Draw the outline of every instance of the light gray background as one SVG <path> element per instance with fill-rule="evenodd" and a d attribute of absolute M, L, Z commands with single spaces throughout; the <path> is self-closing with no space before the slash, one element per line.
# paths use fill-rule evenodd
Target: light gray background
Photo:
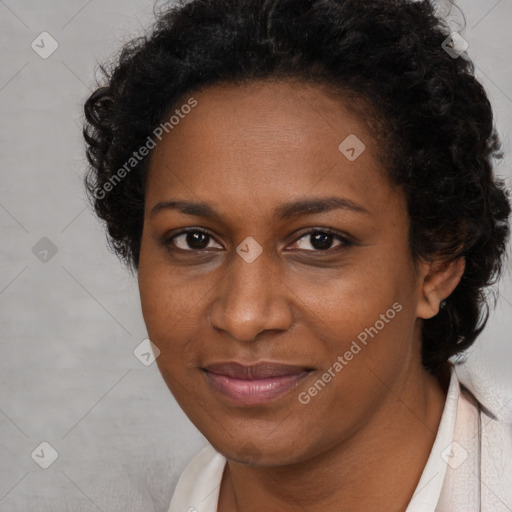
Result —
<path fill-rule="evenodd" d="M 167 511 L 177 478 L 191 457 L 206 442 L 173 400 L 155 365 L 146 367 L 134 357 L 133 350 L 146 336 L 136 283 L 105 246 L 105 235 L 85 200 L 81 182 L 86 165 L 81 132 L 82 106 L 93 86 L 96 63 L 115 52 L 123 42 L 140 33 L 152 20 L 153 2 L 138 0 L 101 0 L 36 1 L 0 0 L 0 112 L 0 150 L 1 158 L 0 221 L 2 228 L 0 279 L 1 343 L 0 376 L 0 511 Z M 512 78 L 511 47 L 512 0 L 465 0 L 458 2 L 468 19 L 463 35 L 469 43 L 469 53 L 493 103 L 506 157 L 497 169 L 501 175 L 511 177 Z M 512 291 L 509 264 L 498 304 L 488 326 L 471 353 L 468 364 L 512 387 L 511 371 Z M 60 455 L 48 469 L 41 469 L 30 456 L 43 440 L 51 444 Z M 42 59 L 30 46 L 42 31 L 48 31 L 60 46 L 48 59 Z M 58 251 L 47 263 L 40 261 L 31 250 L 42 237 L 49 237 Z"/>

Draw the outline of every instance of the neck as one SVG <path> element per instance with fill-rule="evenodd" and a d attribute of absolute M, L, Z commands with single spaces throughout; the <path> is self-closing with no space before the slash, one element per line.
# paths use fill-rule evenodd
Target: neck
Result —
<path fill-rule="evenodd" d="M 418 369 L 401 382 L 400 390 L 390 393 L 388 403 L 382 405 L 368 424 L 348 439 L 343 440 L 329 450 L 301 463 L 275 467 L 255 467 L 229 460 L 224 471 L 219 499 L 219 512 L 259 512 L 263 502 L 267 511 L 287 510 L 291 512 L 316 511 L 325 512 L 347 510 L 354 512 L 366 511 L 371 509 L 401 511 L 405 510 L 415 490 L 429 456 L 436 436 L 446 397 L 449 375 L 448 368 L 437 378 L 422 369 Z"/>

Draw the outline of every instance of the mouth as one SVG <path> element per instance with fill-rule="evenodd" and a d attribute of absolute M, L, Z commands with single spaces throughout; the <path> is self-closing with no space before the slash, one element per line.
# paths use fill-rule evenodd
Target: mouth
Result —
<path fill-rule="evenodd" d="M 314 370 L 308 367 L 262 361 L 252 365 L 246 365 L 236 362 L 221 362 L 208 365 L 202 369 L 210 386 L 230 402 L 237 405 L 260 405 L 275 400 L 289 392 L 302 382 Z"/>

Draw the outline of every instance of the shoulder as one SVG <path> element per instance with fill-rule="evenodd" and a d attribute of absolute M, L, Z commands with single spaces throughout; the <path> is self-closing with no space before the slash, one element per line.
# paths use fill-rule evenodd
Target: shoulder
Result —
<path fill-rule="evenodd" d="M 171 501 L 170 507 L 168 512 L 196 512 L 200 510 L 202 512 L 216 512 L 221 481 L 226 461 L 225 457 L 215 450 L 209 442 L 193 457 L 180 476 Z"/>
<path fill-rule="evenodd" d="M 457 378 L 461 386 L 462 391 L 468 392 L 474 396 L 480 405 L 485 415 L 497 422 L 503 425 L 512 425 L 512 385 L 501 382 L 493 376 L 485 366 L 477 361 L 470 365 L 466 364 L 458 365 L 454 367 Z"/>
<path fill-rule="evenodd" d="M 478 434 L 480 445 L 480 467 L 481 493 L 482 504 L 485 504 L 484 510 L 512 510 L 512 389 L 507 385 L 499 382 L 477 364 L 469 368 L 464 365 L 455 368 L 463 395 L 470 397 L 480 410 L 480 425 Z"/>

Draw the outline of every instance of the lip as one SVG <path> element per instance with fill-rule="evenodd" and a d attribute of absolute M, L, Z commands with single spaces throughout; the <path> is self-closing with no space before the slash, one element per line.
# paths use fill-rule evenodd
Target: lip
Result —
<path fill-rule="evenodd" d="M 282 396 L 294 388 L 311 373 L 312 369 L 305 366 L 298 366 L 281 363 L 262 361 L 252 365 L 246 365 L 236 362 L 229 361 L 210 364 L 202 368 L 210 385 L 230 401 L 238 405 L 258 405 L 270 402 Z"/>

